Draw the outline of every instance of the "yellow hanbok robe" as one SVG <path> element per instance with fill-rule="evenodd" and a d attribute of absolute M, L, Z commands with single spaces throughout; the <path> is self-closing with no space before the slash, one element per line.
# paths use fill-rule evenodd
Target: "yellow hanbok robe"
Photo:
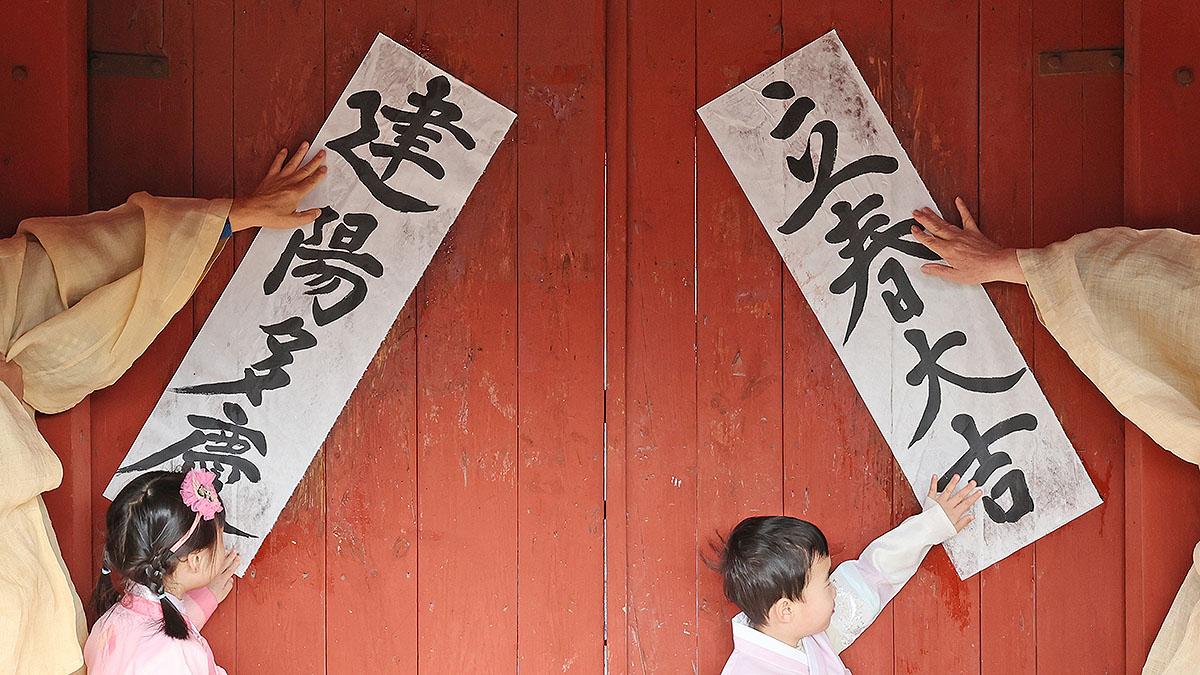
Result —
<path fill-rule="evenodd" d="M 1019 251 L 1018 257 L 1040 320 L 1081 370 L 1122 413 L 1161 446 L 1193 464 L 1200 464 L 1200 236 L 1169 229 L 1143 230 L 1114 228 L 1091 231 L 1041 249 Z M 1193 564 L 1149 653 L 1144 674 L 1196 675 L 1200 670 L 1200 547 L 1196 545 Z"/>
<path fill-rule="evenodd" d="M 22 398 L 0 383 L 0 673 L 31 675 L 72 673 L 83 666 L 81 646 L 87 635 L 82 605 L 67 573 L 41 494 L 59 486 L 64 471 L 58 459 L 40 435 L 32 417 L 33 409 L 47 414 L 67 410 L 95 390 L 110 385 L 121 376 L 190 297 L 214 257 L 230 206 L 230 200 L 156 198 L 141 192 L 116 209 L 82 216 L 27 219 L 12 238 L 0 239 L 0 358 L 18 364 L 24 373 Z"/>

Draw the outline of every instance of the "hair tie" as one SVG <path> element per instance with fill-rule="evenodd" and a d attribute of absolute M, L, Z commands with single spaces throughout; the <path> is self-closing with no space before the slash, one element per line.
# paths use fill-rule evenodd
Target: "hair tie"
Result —
<path fill-rule="evenodd" d="M 106 576 L 111 574 L 111 570 L 103 566 L 102 565 L 101 571 L 101 575 L 102 575 Z"/>

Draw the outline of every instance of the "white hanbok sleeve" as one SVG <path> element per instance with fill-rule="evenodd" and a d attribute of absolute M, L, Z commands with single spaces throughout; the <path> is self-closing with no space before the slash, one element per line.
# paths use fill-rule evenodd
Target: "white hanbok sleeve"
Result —
<path fill-rule="evenodd" d="M 834 649 L 840 653 L 864 632 L 880 613 L 885 606 L 914 574 L 933 545 L 942 543 L 957 534 L 955 527 L 941 507 L 932 501 L 922 513 L 908 518 L 894 529 L 871 542 L 858 559 L 842 562 L 831 575 L 830 579 L 836 590 L 835 610 L 827 634 Z"/>

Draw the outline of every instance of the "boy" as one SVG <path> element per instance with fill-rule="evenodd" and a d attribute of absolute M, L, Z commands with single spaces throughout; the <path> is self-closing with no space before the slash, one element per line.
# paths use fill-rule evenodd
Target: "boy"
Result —
<path fill-rule="evenodd" d="M 937 475 L 931 481 L 929 496 L 932 500 L 921 514 L 910 517 L 893 530 L 872 542 L 858 559 L 842 563 L 830 574 L 830 559 L 825 536 L 812 523 L 786 516 L 763 516 L 744 519 L 729 533 L 718 568 L 724 579 L 724 594 L 743 612 L 733 619 L 734 649 L 721 675 L 850 675 L 838 655 L 864 631 L 915 572 L 932 546 L 946 541 L 970 523 L 974 516 L 965 514 L 982 493 L 972 481 L 955 493 L 960 477 L 955 475 L 941 494 L 936 491 Z"/>

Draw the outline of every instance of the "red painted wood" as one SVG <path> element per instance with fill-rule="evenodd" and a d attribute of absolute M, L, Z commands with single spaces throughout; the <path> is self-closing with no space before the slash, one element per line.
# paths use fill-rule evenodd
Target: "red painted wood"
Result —
<path fill-rule="evenodd" d="M 314 0 L 291 3 L 261 3 L 235 1 L 234 42 L 234 137 L 235 187 L 239 195 L 253 191 L 280 146 L 294 149 L 302 140 L 314 138 L 324 118 L 323 3 Z M 239 673 L 274 672 L 324 673 L 326 664 L 325 585 L 325 532 L 326 518 L 325 449 L 319 450 L 238 587 L 237 624 L 254 629 L 238 631 L 236 668 Z M 241 238 L 239 250 L 250 237 Z M 280 639 L 262 639 L 267 634 Z"/>
<path fill-rule="evenodd" d="M 601 673 L 604 667 L 604 214 L 605 14 L 601 3 L 519 4 L 518 81 L 518 318 L 518 550 L 517 641 L 519 670 L 537 673 Z"/>
<path fill-rule="evenodd" d="M 410 298 L 327 439 L 326 474 L 327 515 L 326 528 L 326 595 L 327 666 L 329 673 L 363 673 L 379 668 L 410 673 L 417 672 L 417 635 L 416 348 L 415 303 Z M 377 29 L 396 39 L 410 39 L 416 24 L 415 4 L 401 7 L 392 3 L 366 2 L 326 5 L 325 32 L 325 105 L 330 110 L 373 42 Z"/>
<path fill-rule="evenodd" d="M 1101 394 L 1078 372 L 1052 338 L 1040 325 L 1036 330 L 1033 370 L 1106 503 L 1034 544 L 1037 567 L 1037 658 L 1039 671 L 1052 672 L 1066 664 L 1081 672 L 1113 672 L 1124 668 L 1123 583 L 1124 462 L 1122 454 L 1123 423 Z M 1086 230 L 1120 221 L 1119 199 L 1114 213 L 1097 212 L 1096 203 L 1113 210 L 1112 195 L 1122 189 L 1112 165 L 1120 166 L 1120 98 L 1090 98 L 1088 82 L 1104 75 L 1083 76 L 1039 76 L 1034 78 L 1034 245 L 1041 246 Z M 1084 15 L 1095 11 L 1120 12 L 1112 3 L 1036 2 L 1034 6 L 1034 51 L 1113 46 L 1106 35 L 1093 42 L 1085 30 Z M 1119 86 L 1118 78 L 1110 73 L 1111 86 Z M 1086 552 L 1086 564 L 1080 564 L 1080 552 Z M 1118 108 L 1105 111 L 1097 108 L 1114 105 Z"/>
<path fill-rule="evenodd" d="M 630 1 L 629 46 L 632 63 L 628 81 L 628 205 L 627 442 L 626 464 L 628 509 L 629 672 L 636 673 L 675 673 L 692 671 L 696 666 L 697 642 L 696 576 L 697 572 L 697 401 L 694 228 L 695 51 L 695 6 L 691 3 Z"/>
<path fill-rule="evenodd" d="M 91 75 L 88 82 L 88 117 L 91 191 L 90 206 L 94 209 L 110 208 L 124 202 L 132 192 L 146 191 L 156 195 L 185 196 L 192 193 L 192 95 L 193 91 L 192 53 L 193 45 L 191 4 L 180 0 L 101 0 L 89 3 L 89 50 L 167 56 L 169 77 L 160 79 Z M 129 15 L 129 19 L 112 25 L 98 23 L 101 17 Z M 128 171 L 113 169 L 128 166 Z"/>
<path fill-rule="evenodd" d="M 193 123 L 193 191 L 196 196 L 215 198 L 232 196 L 234 179 L 233 123 L 233 43 L 231 39 L 234 19 L 234 0 L 214 0 L 194 6 L 194 38 L 193 53 L 194 91 L 201 93 L 194 100 Z M 235 587 L 204 627 L 204 633 L 219 665 L 232 668 L 237 662 L 237 594 L 240 582 L 235 579 Z M 235 269 L 237 258 L 235 246 L 226 246 L 192 296 L 193 334 L 198 333 Z"/>
<path fill-rule="evenodd" d="M 467 672 L 516 673 L 517 664 L 517 480 L 520 469 L 517 445 L 517 153 L 512 130 L 488 166 L 425 274 L 423 292 L 417 303 L 418 470 L 419 526 L 417 600 L 420 672 L 429 674 Z M 418 49 L 425 57 L 512 110 L 517 108 L 517 4 L 509 1 L 485 5 L 457 0 L 418 6 Z"/>
<path fill-rule="evenodd" d="M 1033 220 L 1032 190 L 1033 168 L 1031 161 L 1033 149 L 1032 91 L 1036 60 L 1032 44 L 1032 0 L 1016 3 L 981 6 L 979 37 L 979 201 L 970 205 L 986 232 L 1002 245 L 1025 248 L 1032 246 Z M 980 673 L 1036 673 L 1036 566 L 1033 546 L 1028 546 L 980 573 Z M 1033 363 L 1033 327 L 1036 320 L 1026 289 L 1014 285 L 991 284 L 986 288 L 1027 363 Z M 1037 371 L 1039 380 L 1046 375 Z"/>
<path fill-rule="evenodd" d="M 856 557 L 870 541 L 890 529 L 894 458 L 833 347 L 789 272 L 783 273 L 784 365 L 785 512 L 817 524 L 827 536 L 834 564 Z M 801 8 L 791 4 L 784 5 L 784 53 L 792 52 L 835 28 L 887 116 L 890 112 L 892 99 L 891 51 L 891 3 L 837 1 Z M 851 669 L 861 672 L 889 672 L 893 666 L 893 611 L 890 605 L 842 657 Z"/>
<path fill-rule="evenodd" d="M 630 659 L 629 585 L 628 564 L 629 557 L 628 488 L 627 368 L 626 339 L 628 324 L 628 218 L 629 187 L 628 118 L 629 108 L 628 85 L 630 66 L 628 43 L 628 0 L 612 0 L 606 3 L 606 41 L 605 142 L 606 156 L 605 307 L 605 498 L 606 631 L 605 658 L 606 672 L 615 675 L 628 674 Z"/>
<path fill-rule="evenodd" d="M 131 3 L 110 1 L 89 3 L 89 48 L 93 50 L 156 54 L 168 57 L 169 79 L 147 79 L 116 77 L 90 78 L 88 112 L 89 132 L 90 209 L 106 209 L 121 203 L 133 192 L 143 190 L 162 195 L 189 195 L 192 191 L 192 90 L 191 75 L 192 31 L 190 6 L 180 1 L 138 3 L 136 14 L 153 18 L 161 27 L 154 42 L 147 44 L 144 24 L 136 21 L 100 31 L 92 18 L 130 9 Z M 102 494 L 187 349 L 194 334 L 191 308 L 186 305 L 118 382 L 93 394 L 91 428 L 92 441 L 91 512 L 95 558 L 93 575 L 98 574 L 108 501 Z M 88 598 L 95 576 L 81 595 Z"/>
<path fill-rule="evenodd" d="M 82 2 L 45 4 L 26 3 L 5 9 L 5 21 L 0 27 L 0 99 L 6 103 L 0 110 L 0 236 L 9 236 L 24 217 L 75 213 L 87 208 L 85 73 L 82 60 L 85 48 L 86 8 Z M 38 427 L 63 464 L 62 485 L 43 497 L 73 582 L 86 594 L 94 582 L 90 518 L 91 486 L 90 403 L 86 400 L 68 412 L 51 417 L 38 417 Z"/>
<path fill-rule="evenodd" d="M 743 518 L 754 515 L 773 515 L 783 513 L 782 260 L 708 133 L 700 123 L 697 141 L 697 366 L 698 492 L 697 533 L 702 554 L 715 562 L 718 533 L 725 534 Z M 763 0 L 752 3 L 701 2 L 697 8 L 697 103 L 703 105 L 779 60 L 782 55 L 782 6 L 778 0 Z M 725 599 L 719 574 L 698 566 L 698 672 L 718 673 L 733 647 L 729 619 L 738 611 Z"/>
<path fill-rule="evenodd" d="M 1200 140 L 1193 131 L 1194 121 L 1200 114 L 1200 91 L 1195 83 L 1182 87 L 1175 79 L 1176 70 L 1186 65 L 1197 71 L 1194 36 L 1200 25 L 1200 8 L 1192 3 L 1177 3 L 1158 0 L 1128 0 L 1125 4 L 1124 212 L 1126 224 L 1136 227 L 1174 227 L 1200 235 L 1200 202 L 1191 180 L 1200 166 Z M 1133 424 L 1126 421 L 1125 462 L 1127 487 L 1125 579 L 1126 597 L 1126 672 L 1139 671 L 1192 559 L 1192 548 L 1200 537 L 1200 517 L 1196 509 L 1181 509 L 1179 505 L 1200 503 L 1200 477 L 1195 468 L 1157 446 Z"/>
<path fill-rule="evenodd" d="M 978 203 L 978 97 L 964 94 L 978 90 L 979 74 L 978 41 L 978 5 L 953 0 L 929 3 L 898 0 L 894 5 L 893 68 L 894 78 L 893 127 L 942 212 L 955 220 L 954 196 L 962 196 L 970 203 Z M 979 673 L 980 607 L 979 575 L 961 582 L 941 547 L 932 550 L 924 566 L 894 601 L 896 620 L 894 632 L 897 672 L 909 673 L 936 670 L 959 673 Z M 898 520 L 918 510 L 909 484 L 896 472 L 893 508 Z"/>
<path fill-rule="evenodd" d="M 55 452 L 63 466 L 63 479 L 59 488 L 44 494 L 43 498 L 54 529 L 63 559 L 67 564 L 71 579 L 82 598 L 87 598 L 96 581 L 99 566 L 93 565 L 91 521 L 91 398 L 86 398 L 70 410 L 53 416 L 38 416 L 37 421 L 40 432 Z"/>
<path fill-rule="evenodd" d="M 257 562 L 206 632 L 230 672 L 360 670 L 382 665 L 404 672 L 596 671 L 606 653 L 611 672 L 713 672 L 728 653 L 728 605 L 698 557 L 713 532 L 761 509 L 811 518 L 825 529 L 840 561 L 915 508 L 907 486 L 844 370 L 707 135 L 694 130 L 693 108 L 835 26 L 945 211 L 959 192 L 978 208 L 984 228 L 1009 245 L 1041 244 L 1121 219 L 1121 86 L 1115 75 L 1037 77 L 1032 68 L 1038 50 L 1120 45 L 1120 4 L 1029 1 L 999 7 L 876 1 L 744 6 L 607 3 L 603 20 L 596 7 L 451 4 L 396 7 L 379 3 L 154 3 L 106 0 L 92 4 L 93 34 L 102 48 L 169 54 L 172 81 L 106 81 L 93 86 L 91 155 L 96 207 L 115 204 L 137 189 L 210 196 L 252 190 L 275 149 L 312 135 L 377 30 L 383 29 L 521 114 L 521 126 L 499 152 Z M 1106 498 L 1106 505 L 963 584 L 938 550 L 914 583 L 844 657 L 855 672 L 1098 672 L 1136 666 L 1168 605 L 1195 535 L 1179 536 L 1162 485 L 1188 484 L 1170 456 L 1133 437 L 1122 459 L 1123 423 L 1039 327 L 1020 288 L 991 293 Z M 89 447 L 73 417 L 57 434 L 93 451 L 90 505 L 68 517 L 96 524 L 108 502 L 98 497 L 251 238 L 240 235 L 207 278 L 190 313 L 177 319 L 125 379 L 93 399 Z M 1127 121 L 1127 213 L 1164 223 L 1187 222 L 1189 210 L 1167 211 L 1196 155 L 1147 120 L 1183 124 L 1195 93 L 1169 82 L 1171 55 L 1155 40 L 1142 46 L 1138 63 L 1167 74 L 1138 80 Z M 607 605 L 594 575 L 607 556 Z M 592 514 L 604 479 L 608 519 Z M 113 123 L 129 105 L 138 124 Z M 601 611 L 608 613 L 608 645 L 601 643 Z"/>
<path fill-rule="evenodd" d="M 84 62 L 86 47 L 86 6 L 82 0 L 48 3 L 7 3 L 4 9 L 5 18 L 0 27 L 0 98 L 4 103 L 0 115 L 0 232 L 8 236 L 25 217 L 49 215 L 62 215 L 79 212 L 87 208 L 87 83 Z"/>

